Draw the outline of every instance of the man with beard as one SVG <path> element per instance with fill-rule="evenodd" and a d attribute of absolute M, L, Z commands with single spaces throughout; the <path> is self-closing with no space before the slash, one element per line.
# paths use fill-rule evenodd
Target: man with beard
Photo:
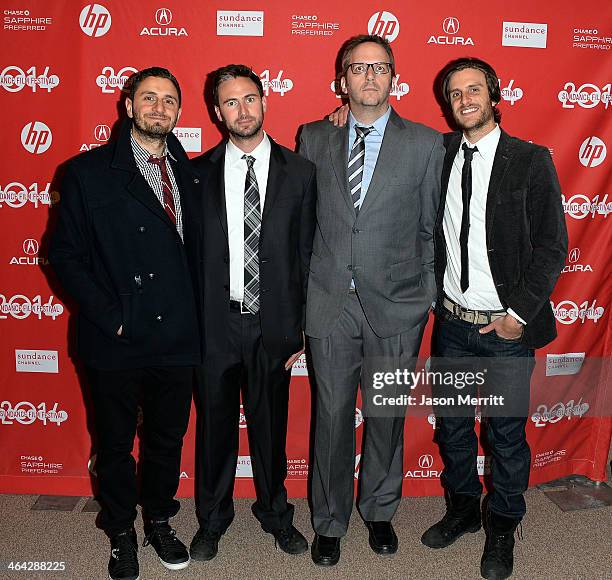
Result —
<path fill-rule="evenodd" d="M 304 125 L 299 152 L 316 164 L 318 186 L 317 219 L 308 289 L 306 332 L 309 338 L 316 388 L 316 411 L 312 484 L 312 521 L 316 533 L 312 548 L 312 560 L 319 565 L 335 565 L 340 558 L 340 538 L 346 534 L 353 503 L 355 463 L 355 441 L 354 418 L 358 385 L 361 384 L 365 421 L 357 507 L 368 528 L 370 546 L 376 554 L 388 555 L 396 553 L 399 542 L 390 522 L 401 500 L 403 476 L 403 441 L 405 406 L 374 412 L 372 377 L 376 371 L 398 369 L 413 370 L 431 304 L 435 296 L 433 230 L 440 191 L 439 180 L 443 155 L 442 135 L 429 128 L 402 118 L 389 106 L 389 95 L 395 70 L 394 59 L 389 43 L 377 35 L 360 35 L 346 42 L 341 52 L 341 90 L 348 96 L 350 113 L 346 127 L 335 127 L 326 120 Z M 404 393 L 402 385 L 396 385 L 385 390 L 384 394 L 394 398 Z"/>
<path fill-rule="evenodd" d="M 293 525 L 293 506 L 288 503 L 284 482 L 287 474 L 286 446 L 290 368 L 303 351 L 303 326 L 307 278 L 313 237 L 316 188 L 314 165 L 272 140 L 262 128 L 266 106 L 261 79 L 244 65 L 229 65 L 213 72 L 213 100 L 217 117 L 229 134 L 229 139 L 193 162 L 201 175 L 204 193 L 196 216 L 202 221 L 201 261 L 202 265 L 205 354 L 198 389 L 197 514 L 200 526 L 189 548 L 193 560 L 209 560 L 217 554 L 219 540 L 234 518 L 233 491 L 239 445 L 240 392 L 244 406 L 257 499 L 251 509 L 265 531 L 273 535 L 278 546 L 288 554 L 301 554 L 309 548 L 305 538 Z"/>
<path fill-rule="evenodd" d="M 433 365 L 442 370 L 449 363 L 454 370 L 487 370 L 485 387 L 489 392 L 504 397 L 506 407 L 488 411 L 481 428 L 491 455 L 491 491 L 485 506 L 486 541 L 481 562 L 482 577 L 501 580 L 511 575 L 513 567 L 514 532 L 527 509 L 523 495 L 529 483 L 530 452 L 525 435 L 534 349 L 546 345 L 556 337 L 555 321 L 549 298 L 564 264 L 568 245 L 559 184 L 548 149 L 514 138 L 500 129 L 497 105 L 501 99 L 498 76 L 489 64 L 474 58 L 464 58 L 451 62 L 442 74 L 441 92 L 460 131 L 445 136 L 446 154 L 442 176 L 442 196 L 435 231 L 436 252 L 435 269 L 438 294 L 436 309 L 437 327 Z M 436 436 L 444 463 L 442 478 L 448 507 L 444 518 L 425 532 L 421 542 L 432 548 L 445 548 L 467 532 L 475 532 L 481 528 L 480 496 L 483 490 L 477 472 L 478 441 L 474 431 L 474 407 L 455 412 L 448 408 L 436 408 L 437 424 Z"/>
<path fill-rule="evenodd" d="M 97 484 L 101 504 L 100 525 L 110 537 L 112 549 L 108 569 L 110 579 L 133 580 L 139 577 L 136 534 L 134 527 L 137 501 L 142 505 L 146 545 L 151 544 L 165 567 L 172 570 L 184 569 L 190 561 L 186 548 L 177 538 L 168 521 L 181 507 L 174 498 L 179 482 L 182 441 L 187 428 L 192 395 L 194 368 L 201 361 L 198 315 L 186 249 L 191 237 L 188 202 L 199 182 L 180 143 L 172 133 L 181 112 L 181 94 L 177 80 L 167 69 L 152 67 L 133 75 L 126 104 L 128 119 L 124 120 L 118 140 L 80 155 L 69 162 L 62 185 L 58 224 L 51 243 L 50 260 L 60 281 L 78 305 L 78 351 L 85 364 L 94 416 Z M 143 417 L 140 436 L 140 495 L 137 491 L 136 466 L 132 454 L 139 406 Z"/>

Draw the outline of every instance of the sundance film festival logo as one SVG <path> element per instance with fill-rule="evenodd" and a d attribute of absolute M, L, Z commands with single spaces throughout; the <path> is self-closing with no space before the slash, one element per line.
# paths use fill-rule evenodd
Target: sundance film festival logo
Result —
<path fill-rule="evenodd" d="M 612 100 L 612 84 L 609 83 L 602 87 L 592 83 L 584 83 L 578 87 L 572 82 L 566 82 L 564 87 L 558 94 L 558 99 L 562 104 L 562 108 L 573 109 L 576 105 L 587 109 L 594 108 L 602 102 L 606 110 Z"/>
<path fill-rule="evenodd" d="M 590 302 L 587 300 L 580 304 L 570 300 L 562 300 L 556 306 L 551 300 L 551 305 L 558 322 L 565 325 L 571 325 L 579 320 L 583 325 L 587 319 L 596 323 L 603 315 L 606 309 L 602 306 L 596 306 L 598 300 L 594 299 Z"/>
<path fill-rule="evenodd" d="M 117 89 L 123 91 L 126 83 L 134 73 L 138 72 L 136 68 L 127 66 L 119 69 L 116 73 L 114 67 L 108 66 L 104 66 L 100 74 L 96 79 L 96 83 L 101 89 L 103 93 L 111 94 L 115 93 Z"/>
<path fill-rule="evenodd" d="M 26 151 L 33 154 L 41 154 L 47 151 L 50 147 L 52 143 L 52 133 L 50 128 L 44 123 L 40 121 L 33 121 L 25 125 L 21 132 L 21 142 Z"/>
<path fill-rule="evenodd" d="M 594 272 L 590 264 L 579 263 L 581 253 L 579 248 L 575 247 L 570 250 L 568 254 L 568 264 L 566 264 L 561 273 L 584 272 Z"/>
<path fill-rule="evenodd" d="M 535 413 L 531 416 L 531 420 L 536 426 L 540 428 L 560 422 L 564 417 L 569 421 L 574 417 L 581 418 L 587 413 L 590 407 L 589 403 L 580 398 L 577 402 L 571 400 L 566 403 L 559 402 L 551 406 L 549 409 L 547 405 L 542 404 L 538 406 Z"/>
<path fill-rule="evenodd" d="M 143 27 L 140 33 L 140 36 L 172 36 L 176 37 L 189 35 L 184 27 L 171 27 L 170 25 L 173 19 L 173 14 L 171 10 L 167 8 L 159 8 L 155 13 L 155 21 L 158 26 L 156 27 Z"/>
<path fill-rule="evenodd" d="M 38 74 L 35 65 L 24 71 L 21 67 L 11 65 L 4 68 L 0 74 L 0 85 L 8 92 L 14 93 L 19 92 L 28 86 L 35 94 L 38 88 L 49 92 L 60 84 L 60 78 L 56 75 L 49 75 L 49 66 L 46 66 L 42 73 Z"/>
<path fill-rule="evenodd" d="M 0 208 L 7 206 L 13 208 L 20 208 L 29 203 L 33 204 L 35 208 L 41 207 L 45 205 L 50 205 L 59 201 L 59 192 L 50 192 L 50 183 L 47 183 L 43 188 L 41 184 L 35 182 L 27 186 L 19 182 L 11 182 L 4 186 L 0 186 Z"/>
<path fill-rule="evenodd" d="M 47 257 L 39 257 L 39 241 L 33 238 L 28 238 L 23 241 L 22 247 L 23 255 L 19 256 L 13 256 L 9 262 L 10 265 L 29 266 L 45 266 L 49 264 Z"/>
<path fill-rule="evenodd" d="M 221 10 L 217 10 L 217 36 L 227 35 L 232 36 L 251 36 L 264 37 L 264 11 Z"/>
<path fill-rule="evenodd" d="M 55 296 L 51 295 L 45 303 L 40 294 L 31 299 L 24 295 L 19 294 L 10 297 L 0 294 L 0 320 L 10 317 L 20 320 L 26 319 L 32 315 L 40 320 L 44 317 L 50 317 L 53 321 L 64 312 L 64 308 L 62 304 L 52 302 Z"/>
<path fill-rule="evenodd" d="M 445 18 L 442 23 L 442 29 L 445 35 L 431 35 L 427 42 L 428 44 L 445 45 L 475 46 L 472 38 L 458 35 L 460 28 L 460 23 L 459 19 L 453 16 Z"/>
<path fill-rule="evenodd" d="M 547 24 L 515 22 L 503 22 L 502 35 L 502 46 L 538 48 L 546 48 L 547 42 Z"/>
<path fill-rule="evenodd" d="M 95 142 L 86 143 L 82 143 L 78 151 L 87 151 L 99 147 L 104 144 L 109 140 L 111 133 L 111 129 L 108 125 L 104 124 L 100 124 L 95 127 L 93 131 L 93 137 Z"/>
<path fill-rule="evenodd" d="M 57 401 L 53 406 L 48 408 L 46 403 L 42 402 L 36 405 L 28 401 L 23 401 L 13 404 L 5 400 L 0 403 L 0 424 L 5 425 L 11 425 L 15 423 L 23 425 L 29 425 L 38 420 L 44 425 L 51 423 L 59 426 L 68 419 L 68 413 L 63 410 L 59 410 Z"/>
<path fill-rule="evenodd" d="M 367 28 L 369 34 L 379 36 L 391 43 L 398 37 L 400 30 L 400 24 L 398 19 L 393 13 L 385 11 L 380 11 L 374 13 L 369 19 Z"/>
<path fill-rule="evenodd" d="M 94 38 L 104 36 L 110 30 L 112 20 L 111 15 L 107 8 L 99 4 L 89 4 L 84 7 L 80 13 L 79 22 L 82 31 L 87 35 Z"/>
<path fill-rule="evenodd" d="M 584 166 L 588 168 L 596 167 L 602 163 L 605 159 L 607 154 L 606 144 L 599 138 L 595 136 L 590 136 L 581 143 L 578 155 L 580 163 Z"/>
<path fill-rule="evenodd" d="M 282 78 L 284 71 L 280 70 L 276 77 L 272 78 L 270 71 L 266 69 L 259 75 L 262 82 L 263 89 L 265 96 L 269 96 L 270 92 L 277 93 L 282 96 L 293 88 L 294 84 L 291 78 Z"/>
<path fill-rule="evenodd" d="M 509 102 L 513 106 L 515 102 L 522 99 L 524 95 L 524 93 L 522 89 L 518 87 L 514 87 L 514 79 L 511 79 L 506 87 L 501 88 L 501 95 L 503 100 Z M 500 88 L 501 86 L 501 80 L 500 82 Z"/>
<path fill-rule="evenodd" d="M 592 199 L 588 196 L 584 194 L 576 194 L 566 199 L 565 195 L 562 193 L 562 202 L 565 213 L 574 219 L 584 219 L 588 217 L 595 218 L 598 214 L 607 218 L 608 214 L 612 212 L 612 202 L 608 202 L 608 194 L 604 194 L 600 199 L 600 195 L 595 195 Z"/>

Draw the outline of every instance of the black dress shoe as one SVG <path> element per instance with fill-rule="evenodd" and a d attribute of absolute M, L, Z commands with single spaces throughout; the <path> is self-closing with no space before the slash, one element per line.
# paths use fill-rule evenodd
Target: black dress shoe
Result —
<path fill-rule="evenodd" d="M 314 563 L 321 566 L 332 566 L 338 563 L 340 555 L 340 538 L 336 537 L 330 537 L 316 534 L 311 547 L 311 555 Z"/>
<path fill-rule="evenodd" d="M 512 575 L 513 569 L 513 563 L 514 533 L 521 520 L 512 518 L 489 512 L 487 512 L 486 533 L 487 535 L 483 555 L 481 561 L 481 576 L 486 579 L 491 580 L 504 580 Z"/>
<path fill-rule="evenodd" d="M 370 546 L 375 553 L 382 555 L 391 555 L 396 553 L 398 548 L 398 539 L 390 522 L 383 521 L 379 522 L 365 521 L 366 525 L 369 531 L 369 542 Z"/>
<path fill-rule="evenodd" d="M 218 552 L 218 546 L 219 540 L 222 534 L 218 532 L 211 531 L 200 528 L 194 537 L 190 545 L 190 556 L 192 560 L 201 561 L 206 561 L 210 560 L 216 556 Z"/>
<path fill-rule="evenodd" d="M 296 555 L 304 553 L 308 550 L 308 543 L 304 536 L 292 525 L 287 528 L 279 529 L 272 532 L 275 538 L 277 544 L 286 554 Z"/>

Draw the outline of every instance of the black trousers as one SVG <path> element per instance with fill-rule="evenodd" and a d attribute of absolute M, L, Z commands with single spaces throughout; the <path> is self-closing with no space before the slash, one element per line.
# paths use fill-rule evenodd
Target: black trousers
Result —
<path fill-rule="evenodd" d="M 259 316 L 231 311 L 229 318 L 229 347 L 226 353 L 205 356 L 198 383 L 198 442 L 196 494 L 198 520 L 202 528 L 223 534 L 234 518 L 233 493 L 239 445 L 240 390 L 242 391 L 257 500 L 252 507 L 252 511 L 266 532 L 292 525 L 294 507 L 287 503 L 287 492 L 284 484 L 287 473 L 285 445 L 286 441 L 290 372 L 284 370 L 285 359 L 271 358 L 265 350 L 262 341 Z"/>
<path fill-rule="evenodd" d="M 106 371 L 88 368 L 88 373 L 94 409 L 97 440 L 97 454 L 95 466 L 99 485 L 99 496 L 102 507 L 100 526 L 111 536 L 132 526 L 137 514 L 136 505 L 141 503 L 146 518 L 165 519 L 174 516 L 181 506 L 174 498 L 179 484 L 182 443 L 187 428 L 192 397 L 194 367 L 156 367 L 130 370 Z M 139 404 L 142 408 L 142 424 L 139 468 L 141 477 L 140 498 L 137 490 L 136 463 L 131 453 L 136 432 Z"/>

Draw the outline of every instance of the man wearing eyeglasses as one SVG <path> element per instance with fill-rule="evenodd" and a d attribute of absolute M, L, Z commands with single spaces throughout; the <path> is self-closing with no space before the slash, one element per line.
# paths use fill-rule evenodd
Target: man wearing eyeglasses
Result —
<path fill-rule="evenodd" d="M 433 231 L 440 192 L 440 174 L 444 154 L 441 135 L 430 128 L 402 119 L 388 104 L 395 67 L 393 54 L 388 42 L 379 36 L 362 35 L 349 39 L 342 48 L 340 86 L 351 108 L 347 125 L 337 128 L 326 120 L 305 125 L 301 134 L 300 153 L 316 164 L 318 188 L 317 223 L 309 277 L 306 324 L 316 387 L 316 414 L 312 484 L 313 525 L 316 533 L 311 551 L 314 563 L 329 566 L 339 562 L 341 537 L 346 534 L 352 508 L 355 470 L 355 444 L 354 417 L 358 384 L 361 384 L 365 421 L 357 507 L 368 528 L 370 547 L 378 554 L 388 555 L 397 552 L 398 542 L 391 521 L 401 498 L 403 475 L 403 432 L 405 407 L 383 408 L 373 405 L 373 396 L 382 392 L 372 387 L 372 373 L 399 368 L 412 370 L 435 293 Z M 400 396 L 407 387 L 399 384 L 385 387 L 384 396 Z"/>

